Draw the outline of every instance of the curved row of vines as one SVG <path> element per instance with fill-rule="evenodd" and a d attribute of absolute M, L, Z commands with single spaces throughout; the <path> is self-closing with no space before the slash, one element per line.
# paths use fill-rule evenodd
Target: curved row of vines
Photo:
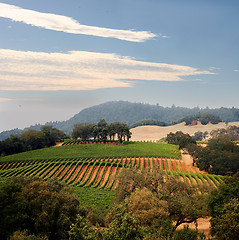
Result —
<path fill-rule="evenodd" d="M 0 165 L 0 181 L 5 181 L 8 177 L 20 175 L 25 175 L 38 176 L 44 179 L 55 178 L 68 184 L 74 186 L 81 186 L 108 189 L 114 189 L 118 186 L 116 175 L 124 168 L 135 168 L 142 172 L 147 170 L 152 171 L 152 169 L 160 169 L 166 171 L 168 175 L 174 175 L 181 180 L 194 187 L 196 192 L 203 193 L 210 189 L 215 188 L 221 183 L 223 182 L 223 176 L 204 174 L 197 172 L 188 171 L 183 161 L 178 159 L 151 157 L 122 157 L 120 158 L 113 158 L 93 159 L 95 158 L 79 159 L 74 158 L 68 159 L 51 159 L 45 160 L 13 161 L 5 162 Z"/>

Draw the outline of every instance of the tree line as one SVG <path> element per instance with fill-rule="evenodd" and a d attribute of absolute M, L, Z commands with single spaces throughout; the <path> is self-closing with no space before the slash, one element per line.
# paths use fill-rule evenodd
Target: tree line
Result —
<path fill-rule="evenodd" d="M 40 131 L 32 129 L 28 129 L 20 133 L 21 134 L 12 135 L 8 138 L 0 142 L 0 156 L 2 156 L 19 153 L 21 152 L 39 149 L 47 147 L 54 146 L 57 141 L 61 141 L 63 139 L 69 138 L 69 136 L 64 133 L 64 131 L 60 130 L 48 125 L 40 126 Z M 106 142 L 108 139 L 113 141 L 116 139 L 121 143 L 124 141 L 129 141 L 131 134 L 128 125 L 122 122 L 116 122 L 108 124 L 103 118 L 97 124 L 85 123 L 81 123 L 75 124 L 71 136 L 74 138 L 81 138 L 83 142 L 87 140 L 92 137 L 96 141 Z"/>
<path fill-rule="evenodd" d="M 199 112 L 196 114 L 187 116 L 173 123 L 177 123 L 186 122 L 186 125 L 190 125 L 194 121 L 199 121 L 204 125 L 208 124 L 209 122 L 213 124 L 216 124 L 222 121 L 219 116 L 215 115 L 205 112 Z"/>
<path fill-rule="evenodd" d="M 56 129 L 51 126 L 42 126 L 40 130 L 40 131 L 35 130 L 31 129 L 28 129 L 17 135 L 12 135 L 8 138 L 6 140 L 0 141 L 0 156 L 2 156 L 19 153 L 22 152 L 31 150 L 40 149 L 45 147 L 49 147 L 55 145 L 57 140 L 63 139 L 67 137 L 65 133 L 61 130 Z"/>
<path fill-rule="evenodd" d="M 122 122 L 115 122 L 108 124 L 104 119 L 100 119 L 98 123 L 97 124 L 87 123 L 81 123 L 75 124 L 72 133 L 72 137 L 75 138 L 81 138 L 83 142 L 84 141 L 89 140 L 87 139 L 92 138 L 95 140 L 93 141 L 98 140 L 104 142 L 108 141 L 107 140 L 107 139 L 112 140 L 114 141 L 116 136 L 120 143 L 124 141 L 129 141 L 130 137 L 131 137 L 131 133 L 128 125 Z"/>

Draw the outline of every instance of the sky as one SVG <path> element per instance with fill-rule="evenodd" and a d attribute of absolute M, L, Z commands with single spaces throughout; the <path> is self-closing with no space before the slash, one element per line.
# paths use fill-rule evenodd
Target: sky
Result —
<path fill-rule="evenodd" d="M 39 123 L 43 124 L 49 121 L 60 121 L 69 119 L 83 109 L 109 101 L 125 100 L 125 101 L 155 104 L 162 106 L 201 107 L 199 108 L 239 107 L 239 0 L 117 0 L 119 1 L 105 0 L 0 0 L 0 132 L 16 128 L 22 128 Z"/>

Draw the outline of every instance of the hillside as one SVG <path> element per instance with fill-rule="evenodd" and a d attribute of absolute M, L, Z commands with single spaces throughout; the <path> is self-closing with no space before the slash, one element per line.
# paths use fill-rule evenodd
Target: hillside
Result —
<path fill-rule="evenodd" d="M 211 124 L 203 125 L 199 122 L 197 125 L 189 126 L 185 124 L 185 122 L 170 126 L 162 126 L 164 127 L 158 126 L 142 126 L 131 129 L 132 134 L 131 139 L 133 141 L 154 141 L 167 137 L 168 133 L 172 132 L 174 133 L 178 131 L 182 131 L 183 133 L 187 133 L 193 136 L 195 132 L 199 131 L 203 132 L 208 131 L 209 133 L 213 130 L 214 130 L 222 128 L 226 128 L 229 126 L 238 126 L 239 128 L 239 122 L 231 122 L 227 124 L 223 122 L 216 124 Z"/>
<path fill-rule="evenodd" d="M 51 125 L 56 128 L 64 131 L 69 134 L 72 131 L 74 124 L 79 123 L 87 122 L 92 123 L 97 123 L 102 117 L 109 123 L 118 121 L 120 122 L 124 122 L 129 125 L 133 124 L 141 120 L 146 119 L 152 119 L 168 123 L 176 122 L 185 117 L 190 115 L 194 115 L 200 113 L 208 113 L 217 116 L 224 122 L 232 122 L 239 121 L 239 109 L 235 108 L 224 108 L 210 109 L 208 108 L 202 109 L 198 107 L 193 108 L 177 107 L 174 106 L 170 107 L 163 107 L 158 105 L 153 105 L 141 103 L 133 103 L 125 101 L 114 101 L 101 104 L 84 109 L 68 120 L 66 121 L 47 122 L 46 125 Z M 13 130 L 7 131 L 0 133 L 0 140 L 3 140 L 10 136 L 10 134 L 17 134 L 21 132 L 18 128 Z M 38 131 L 42 125 L 35 125 L 29 127 Z"/>

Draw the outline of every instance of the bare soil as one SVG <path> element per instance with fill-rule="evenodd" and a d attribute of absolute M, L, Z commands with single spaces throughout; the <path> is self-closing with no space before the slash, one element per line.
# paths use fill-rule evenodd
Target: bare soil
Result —
<path fill-rule="evenodd" d="M 203 232 L 206 236 L 207 238 L 210 237 L 210 217 L 206 217 L 204 218 L 199 218 L 197 222 L 198 225 L 197 228 L 199 232 Z M 189 228 L 194 229 L 196 229 L 196 227 L 194 223 L 189 223 L 191 224 L 184 224 L 180 225 L 177 229 L 182 229 L 184 226 L 189 225 Z"/>
<path fill-rule="evenodd" d="M 184 161 L 186 168 L 189 171 L 187 172 L 191 172 L 191 171 L 195 173 L 202 173 L 206 174 L 208 172 L 202 171 L 200 171 L 199 168 L 198 168 L 195 166 L 193 166 L 193 157 L 192 159 L 191 155 L 183 153 L 182 149 L 181 152 L 183 162 Z"/>

